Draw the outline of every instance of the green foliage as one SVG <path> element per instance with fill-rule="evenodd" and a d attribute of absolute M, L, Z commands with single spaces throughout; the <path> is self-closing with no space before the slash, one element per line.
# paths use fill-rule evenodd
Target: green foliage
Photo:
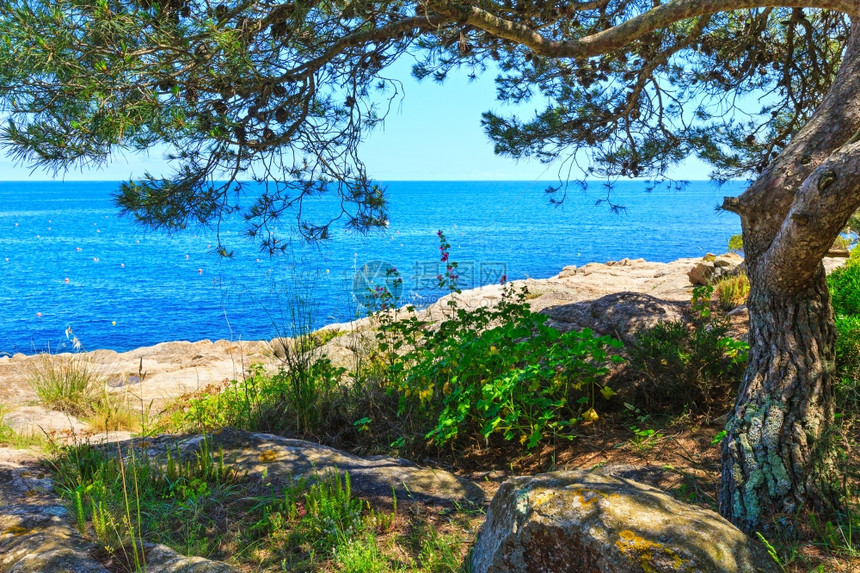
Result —
<path fill-rule="evenodd" d="M 307 433 L 311 431 L 325 420 L 336 399 L 336 390 L 343 380 L 346 369 L 334 367 L 328 358 L 317 357 L 311 360 L 296 359 L 293 369 L 281 369 L 274 375 L 267 374 L 261 365 L 251 365 L 248 377 L 241 381 L 234 380 L 219 392 L 191 399 L 175 417 L 174 426 L 178 429 L 192 429 L 205 431 L 226 427 L 235 427 L 252 431 L 287 432 Z"/>
<path fill-rule="evenodd" d="M 293 544 L 305 544 L 318 551 L 331 551 L 341 540 L 351 538 L 363 532 L 365 528 L 362 513 L 370 510 L 370 505 L 352 496 L 350 477 L 347 472 L 343 477 L 336 473 L 329 473 L 318 477 L 316 481 L 310 484 L 304 479 L 298 481 L 285 488 L 281 497 L 274 500 L 268 500 L 261 506 L 262 516 L 252 528 L 256 536 L 268 535 L 289 530 L 289 535 L 293 537 Z"/>
<path fill-rule="evenodd" d="M 835 270 L 828 276 L 827 280 L 835 316 L 835 326 L 837 331 L 836 350 L 837 399 L 841 409 L 853 411 L 860 402 L 858 391 L 860 387 L 860 264 L 850 259 L 848 264 Z M 859 250 L 855 248 L 852 252 L 852 256 Z"/>
<path fill-rule="evenodd" d="M 749 294 L 750 286 L 749 281 L 745 272 L 740 272 L 735 275 L 722 277 L 713 285 L 720 309 L 724 311 L 729 311 L 745 303 Z"/>
<path fill-rule="evenodd" d="M 725 408 L 731 395 L 735 392 L 744 371 L 747 358 L 748 344 L 729 337 L 728 320 L 713 316 L 710 307 L 711 286 L 695 288 L 692 303 L 694 317 L 689 326 L 681 321 L 663 321 L 639 334 L 635 343 L 627 348 L 632 368 L 646 379 L 639 389 L 649 411 L 675 411 L 684 406 L 695 412 L 707 413 L 713 407 Z"/>
<path fill-rule="evenodd" d="M 663 434 L 653 429 L 644 429 L 634 425 L 629 427 L 635 436 L 628 441 L 640 451 L 646 451 L 652 448 L 663 436 Z"/>
<path fill-rule="evenodd" d="M 271 221 L 288 213 L 299 216 L 298 232 L 307 238 L 326 239 L 331 222 L 342 216 L 350 227 L 366 229 L 386 224 L 384 191 L 369 180 L 358 154 L 359 143 L 382 122 L 401 92 L 399 79 L 387 75 L 390 64 L 407 53 L 418 58 L 413 74 L 443 82 L 448 72 L 464 65 L 471 76 L 498 68 L 498 98 L 516 105 L 539 94 L 545 106 L 524 118 L 484 114 L 483 126 L 500 154 L 560 161 L 562 177 L 658 177 L 692 154 L 716 166 L 715 178 L 723 180 L 762 171 L 818 106 L 836 75 L 850 30 L 850 19 L 836 11 L 798 13 L 781 6 L 767 12 L 753 26 L 744 10 L 712 13 L 703 8 L 685 11 L 682 19 L 644 16 L 657 27 L 608 43 L 590 40 L 597 35 L 652 7 L 632 0 L 618 0 L 608 14 L 603 4 L 574 3 L 559 12 L 534 3 L 517 10 L 491 3 L 465 12 L 444 2 L 285 3 L 279 0 L 202 2 L 28 0 L 0 3 L 0 101 L 7 122 L 1 140 L 19 160 L 53 169 L 104 162 L 114 153 L 166 145 L 176 168 L 172 174 L 148 176 L 124 185 L 116 198 L 123 211 L 144 225 L 171 230 L 212 223 L 236 211 L 246 218 L 249 234 L 273 252 L 289 242 L 269 234 Z M 344 208 L 328 220 L 307 220 L 302 200 L 323 192 L 336 193 Z M 269 185 L 259 200 L 243 203 L 238 179 L 250 174 Z M 763 92 L 774 94 L 760 109 L 724 105 L 727 91 L 738 97 Z M 551 41 L 581 49 L 576 57 L 545 57 L 534 52 L 535 44 Z M 522 26 L 535 30 L 528 41 L 508 31 Z M 803 35 L 784 22 L 803 24 Z"/>
<path fill-rule="evenodd" d="M 848 264 L 836 269 L 828 276 L 827 281 L 834 310 L 837 315 L 860 315 L 860 265 L 856 264 Z"/>
<path fill-rule="evenodd" d="M 854 387 L 860 379 L 860 315 L 845 315 L 837 314 L 835 318 L 835 324 L 837 332 L 836 349 L 836 363 L 837 375 L 843 385 Z"/>
<path fill-rule="evenodd" d="M 380 512 L 353 495 L 349 473 L 330 472 L 294 481 L 261 497 L 248 496 L 250 491 L 257 491 L 257 486 L 247 482 L 227 464 L 221 451 L 213 452 L 205 435 L 197 451 L 183 456 L 176 448 L 155 460 L 133 447 L 110 454 L 106 448 L 86 445 L 65 448 L 52 463 L 55 482 L 82 534 L 91 536 L 110 553 L 124 570 L 145 571 L 142 545 L 146 542 L 164 543 L 185 554 L 227 559 L 224 546 L 242 548 L 233 558 L 250 567 L 278 566 L 283 570 L 318 571 L 323 563 L 333 563 L 348 571 L 388 571 L 388 558 L 377 545 L 376 534 L 390 531 L 397 511 L 396 496 L 391 511 Z"/>
<path fill-rule="evenodd" d="M 738 252 L 743 251 L 743 234 L 737 234 L 731 236 L 728 242 L 728 248 L 732 251 Z"/>
<path fill-rule="evenodd" d="M 388 391 L 398 397 L 398 415 L 411 417 L 418 427 L 429 427 L 425 434 L 439 446 L 458 441 L 478 439 L 486 444 L 494 434 L 534 449 L 545 438 L 570 438 L 574 435 L 572 427 L 582 419 L 595 419 L 594 400 L 598 392 L 608 399 L 615 392 L 601 383 L 609 362 L 615 359 L 608 350 L 622 346 L 610 337 L 596 337 L 590 330 L 562 333 L 546 324 L 546 317 L 532 312 L 525 300 L 529 292 L 524 288 L 519 292 L 508 285 L 500 302 L 494 308 L 460 309 L 451 304 L 449 317 L 436 325 L 425 324 L 413 317 L 398 321 L 382 322 L 378 337 L 379 358 L 385 365 Z M 449 261 L 446 237 L 440 232 L 440 252 L 448 271 L 438 280 L 456 293 L 456 263 Z"/>
<path fill-rule="evenodd" d="M 117 455 L 111 457 L 105 450 L 87 445 L 66 448 L 52 463 L 58 490 L 70 505 L 79 529 L 84 533 L 90 533 L 108 550 L 139 570 L 142 563 L 141 545 L 144 539 L 166 543 L 186 553 L 207 554 L 217 549 L 217 540 L 207 537 L 207 529 L 213 526 L 211 515 L 241 478 L 225 464 L 222 453 L 212 453 L 205 438 L 199 450 L 185 460 L 177 453 L 167 455 L 166 463 L 157 463 L 132 446 L 124 451 L 118 447 Z"/>
<path fill-rule="evenodd" d="M 335 560 L 338 564 L 340 573 L 385 573 L 390 571 L 389 565 L 379 549 L 375 534 L 369 532 L 362 537 L 353 537 L 338 545 L 335 551 Z"/>

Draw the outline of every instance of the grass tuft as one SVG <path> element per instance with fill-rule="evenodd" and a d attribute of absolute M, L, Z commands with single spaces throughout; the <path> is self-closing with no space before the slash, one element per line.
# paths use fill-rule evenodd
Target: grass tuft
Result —
<path fill-rule="evenodd" d="M 35 391 L 41 403 L 51 409 L 61 411 L 72 415 L 85 416 L 94 413 L 94 405 L 101 399 L 110 375 L 103 366 L 96 363 L 86 354 L 67 354 L 55 355 L 48 353 L 42 353 L 29 363 L 28 382 Z"/>

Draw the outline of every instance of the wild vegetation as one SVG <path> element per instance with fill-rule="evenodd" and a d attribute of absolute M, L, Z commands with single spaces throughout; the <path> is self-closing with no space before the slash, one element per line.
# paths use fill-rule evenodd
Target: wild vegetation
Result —
<path fill-rule="evenodd" d="M 290 242 L 273 232 L 272 221 L 294 214 L 300 222 L 291 230 L 311 240 L 326 239 L 335 220 L 361 231 L 386 226 L 386 192 L 369 177 L 357 151 L 363 138 L 382 123 L 401 92 L 398 80 L 388 76 L 388 65 L 404 56 L 416 56 L 415 76 L 440 81 L 459 67 L 471 74 L 498 72 L 498 98 L 507 102 L 539 101 L 542 108 L 526 118 L 484 113 L 482 123 L 498 154 L 559 162 L 559 183 L 548 188 L 554 201 L 562 201 L 571 179 L 649 177 L 665 180 L 671 167 L 694 155 L 714 166 L 714 179 L 756 178 L 742 196 L 726 198 L 722 208 L 740 217 L 750 289 L 749 314 L 752 324 L 748 366 L 722 446 L 724 465 L 719 511 L 748 531 L 801 507 L 838 514 L 843 502 L 835 462 L 840 454 L 828 428 L 833 428 L 836 336 L 826 313 L 806 310 L 829 305 L 822 259 L 860 203 L 856 173 L 860 162 L 860 26 L 856 0 L 674 0 L 662 3 L 627 0 L 510 3 L 433 0 L 418 2 L 226 2 L 105 0 L 77 1 L 16 0 L 0 2 L 0 106 L 7 119 L 0 140 L 18 160 L 52 169 L 103 162 L 114 152 L 165 144 L 176 169 L 168 176 L 151 175 L 123 184 L 115 196 L 122 213 L 151 228 L 175 231 L 238 213 L 247 221 L 247 234 L 272 253 L 282 251 Z M 318 219 L 308 218 L 303 199 L 327 192 L 337 194 L 343 211 Z M 257 201 L 244 202 L 241 179 L 249 174 L 267 186 Z M 768 488 L 760 472 L 787 476 L 788 488 Z M 779 423 L 779 437 L 764 443 L 758 426 Z"/>
<path fill-rule="evenodd" d="M 711 287 L 696 288 L 685 321 L 662 322 L 639 333 L 636 342 L 627 345 L 589 331 L 560 333 L 529 309 L 527 291 L 508 284 L 499 306 L 471 311 L 447 304 L 438 322 L 423 321 L 407 309 L 396 309 L 387 288 L 374 289 L 379 303 L 372 312 L 374 332 L 354 339 L 358 351 L 353 368 L 336 367 L 321 351 L 320 341 L 335 335 L 304 330 L 283 347 L 283 368 L 273 373 L 253 365 L 244 379 L 179 400 L 161 416 L 146 423 L 147 435 L 165 431 L 210 433 L 229 427 L 301 437 L 362 454 L 384 454 L 438 464 L 470 477 L 476 471 L 527 473 L 617 461 L 662 465 L 669 478 L 664 486 L 683 501 L 717 509 L 719 448 L 724 422 L 711 423 L 730 410 L 733 394 L 743 375 L 748 348 Z M 51 463 L 57 484 L 80 530 L 104 547 L 103 561 L 119 572 L 145 569 L 144 543 L 162 542 L 184 553 L 225 560 L 245 571 L 467 571 L 469 546 L 483 517 L 479 507 L 430 508 L 394 497 L 388 502 L 356 497 L 348 474 L 320 474 L 313 480 L 273 486 L 247 479 L 205 441 L 198 454 L 152 459 L 143 447 L 74 445 L 58 452 Z M 859 556 L 854 533 L 860 522 L 856 504 L 860 462 L 855 454 L 860 352 L 860 264 L 851 261 L 830 276 L 839 340 L 836 420 L 848 505 L 838 517 L 814 514 L 788 535 L 779 529 L 766 531 L 763 538 L 786 571 L 836 571 L 856 565 Z M 448 292 L 457 293 L 456 264 L 448 260 L 444 235 L 440 233 L 441 253 L 451 269 L 439 282 Z M 0 442 L 15 443 L 14 431 L 0 423 Z M 491 494 L 496 482 L 483 481 Z"/>

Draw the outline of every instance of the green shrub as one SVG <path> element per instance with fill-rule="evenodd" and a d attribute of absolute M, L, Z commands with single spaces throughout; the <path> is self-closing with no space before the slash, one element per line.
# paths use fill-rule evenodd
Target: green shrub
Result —
<path fill-rule="evenodd" d="M 481 308 L 470 311 L 455 308 L 451 318 L 431 327 L 412 318 L 387 325 L 380 333 L 380 346 L 389 376 L 387 388 L 399 398 L 399 416 L 410 416 L 422 427 L 428 428 L 425 435 L 439 445 L 476 438 L 486 443 L 493 434 L 533 448 L 546 437 L 572 436 L 572 427 L 577 421 L 597 419 L 593 400 L 598 393 L 608 398 L 615 392 L 600 383 L 612 358 L 608 350 L 622 345 L 609 337 L 595 337 L 591 330 L 562 333 L 546 324 L 547 317 L 532 312 L 524 301 L 529 293 L 524 289 L 517 294 L 508 287 L 501 302 L 495 308 Z"/>
<path fill-rule="evenodd" d="M 828 276 L 827 281 L 835 314 L 840 315 L 860 315 L 860 264 L 851 263 L 836 269 Z"/>
<path fill-rule="evenodd" d="M 835 321 L 837 333 L 836 351 L 837 357 L 837 373 L 840 378 L 855 380 L 860 379 L 860 315 L 837 315 Z"/>
<path fill-rule="evenodd" d="M 231 494 L 233 486 L 241 480 L 240 476 L 224 463 L 223 453 L 210 451 L 208 440 L 204 439 L 199 451 L 191 456 L 168 455 L 164 463 L 156 462 L 134 447 L 117 451 L 117 455 L 108 455 L 104 449 L 83 445 L 65 448 L 52 464 L 55 483 L 60 494 L 67 502 L 81 532 L 92 536 L 108 551 L 133 570 L 143 570 L 142 544 L 144 540 L 165 543 L 186 554 L 206 555 L 218 548 L 218 537 L 212 534 L 219 529 L 214 516 L 221 511 L 222 501 Z"/>
<path fill-rule="evenodd" d="M 750 288 L 749 280 L 743 271 L 733 276 L 726 276 L 719 279 L 714 285 L 715 292 L 718 300 L 719 307 L 724 311 L 728 311 L 746 303 Z"/>
<path fill-rule="evenodd" d="M 627 348 L 631 367 L 645 379 L 638 390 L 648 411 L 678 412 L 685 407 L 696 413 L 709 413 L 712 408 L 726 408 L 743 375 L 747 358 L 748 344 L 729 337 L 729 325 L 727 320 L 711 314 L 709 302 L 712 287 L 701 287 L 694 290 L 693 309 L 695 316 L 690 325 L 677 321 L 663 321 L 639 334 L 636 342 Z"/>
<path fill-rule="evenodd" d="M 827 280 L 835 316 L 835 324 L 837 332 L 836 353 L 837 395 L 841 410 L 857 402 L 858 381 L 860 381 L 860 264 L 850 260 L 847 265 L 839 268 L 829 275 Z M 852 256 L 860 250 L 855 248 L 852 252 Z"/>
<path fill-rule="evenodd" d="M 731 236 L 728 242 L 728 246 L 729 250 L 737 252 L 743 251 L 743 234 L 737 234 L 732 236 Z"/>

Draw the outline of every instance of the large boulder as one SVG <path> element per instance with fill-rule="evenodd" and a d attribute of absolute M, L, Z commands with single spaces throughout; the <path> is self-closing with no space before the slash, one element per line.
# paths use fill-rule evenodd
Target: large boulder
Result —
<path fill-rule="evenodd" d="M 486 520 L 479 533 L 471 560 L 473 573 L 543 573 L 562 572 L 597 573 L 778 573 L 779 569 L 759 543 L 752 540 L 715 512 L 679 502 L 661 490 L 606 472 L 569 471 L 514 478 L 503 484 L 489 506 Z"/>
<path fill-rule="evenodd" d="M 606 295 L 595 300 L 579 302 L 547 308 L 540 312 L 549 316 L 549 324 L 562 331 L 577 330 L 589 328 L 599 334 L 608 334 L 627 342 L 634 340 L 639 331 L 654 326 L 660 321 L 682 320 L 684 304 L 679 302 L 665 301 L 647 294 L 631 292 L 622 292 Z"/>

